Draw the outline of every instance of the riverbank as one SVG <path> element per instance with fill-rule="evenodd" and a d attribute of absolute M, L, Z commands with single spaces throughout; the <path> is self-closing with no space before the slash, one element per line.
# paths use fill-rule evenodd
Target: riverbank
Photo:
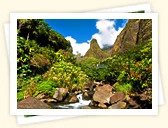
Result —
<path fill-rule="evenodd" d="M 86 85 L 84 89 L 82 90 L 77 90 L 73 92 L 68 92 L 70 91 L 66 88 L 59 88 L 57 89 L 52 97 L 49 96 L 44 94 L 39 94 L 39 95 L 35 97 L 35 99 L 43 103 L 45 103 L 40 105 L 42 107 L 40 108 L 45 108 L 44 106 L 48 105 L 52 109 L 148 109 L 152 108 L 152 90 L 148 87 L 144 92 L 140 93 L 134 92 L 136 93 L 131 92 L 133 93 L 126 94 L 122 92 L 116 92 L 113 88 L 113 86 L 109 84 L 105 84 L 101 82 L 91 82 L 90 84 Z M 18 106 L 20 109 L 19 105 L 20 106 L 19 104 L 22 104 L 22 109 L 23 108 L 25 108 L 23 106 L 27 106 L 27 98 L 26 100 L 25 98 L 26 102 L 22 101 L 18 102 Z M 29 98 L 29 104 L 30 108 L 33 108 L 30 105 L 32 101 L 34 107 L 35 101 L 30 98 Z M 37 102 L 36 102 L 37 104 L 41 104 Z M 39 106 L 39 105 L 35 105 L 35 106 Z"/>

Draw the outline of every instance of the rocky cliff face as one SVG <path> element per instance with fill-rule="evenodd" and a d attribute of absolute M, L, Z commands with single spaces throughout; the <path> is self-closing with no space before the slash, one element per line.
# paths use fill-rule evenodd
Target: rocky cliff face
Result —
<path fill-rule="evenodd" d="M 86 53 L 84 57 L 93 57 L 98 59 L 102 59 L 107 57 L 108 56 L 107 53 L 104 52 L 99 46 L 96 39 L 92 39 L 90 43 L 90 47 L 88 51 Z"/>
<path fill-rule="evenodd" d="M 138 44 L 142 43 L 146 43 L 148 40 L 152 38 L 152 20 L 150 19 L 130 19 L 126 25 L 126 26 L 118 36 L 110 52 L 111 54 L 115 54 L 115 53 L 127 51 L 129 49 L 137 45 Z"/>

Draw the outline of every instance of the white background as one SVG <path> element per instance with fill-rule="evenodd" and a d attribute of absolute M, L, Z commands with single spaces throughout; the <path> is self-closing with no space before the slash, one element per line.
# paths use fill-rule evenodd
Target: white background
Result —
<path fill-rule="evenodd" d="M 168 84 L 168 65 L 167 67 L 168 59 L 168 45 L 167 41 L 168 27 L 168 9 L 167 5 L 166 0 L 163 1 L 159 0 L 150 0 L 152 1 L 144 0 L 82 0 L 40 0 L 1 0 L 0 3 L 0 63 L 0 126 L 4 128 L 15 128 L 19 127 L 28 128 L 36 127 L 45 128 L 51 127 L 64 128 L 74 128 L 78 127 L 83 128 L 95 127 L 99 128 L 104 127 L 126 127 L 133 128 L 131 127 L 141 128 L 145 128 L 147 127 L 152 128 L 156 128 L 160 127 L 163 128 L 168 126 L 167 120 L 168 116 L 168 107 L 167 103 L 159 108 L 159 116 L 86 116 L 49 122 L 42 123 L 29 125 L 23 125 L 21 126 L 17 125 L 15 116 L 9 116 L 9 77 L 8 60 L 7 51 L 5 43 L 5 38 L 3 24 L 9 21 L 9 13 L 12 12 L 68 12 L 96 10 L 98 9 L 115 7 L 128 5 L 133 4 L 138 4 L 147 2 L 151 2 L 152 10 L 159 13 L 159 56 L 161 71 L 161 76 L 164 90 L 165 100 L 168 98 L 167 92 L 168 88 L 167 86 Z"/>

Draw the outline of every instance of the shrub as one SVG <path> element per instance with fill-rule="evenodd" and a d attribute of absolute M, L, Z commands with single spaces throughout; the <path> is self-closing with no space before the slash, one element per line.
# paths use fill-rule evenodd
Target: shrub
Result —
<path fill-rule="evenodd" d="M 19 37 L 17 39 L 17 72 L 19 77 L 24 77 L 31 73 L 29 62 L 30 60 L 29 51 L 30 47 L 29 46 L 29 42 L 24 39 L 25 38 Z"/>
<path fill-rule="evenodd" d="M 143 91 L 144 88 L 147 88 L 152 86 L 152 45 L 151 41 L 148 42 L 144 44 L 140 45 L 139 45 L 133 49 L 130 50 L 125 52 L 126 53 L 120 53 L 108 58 L 100 63 L 100 65 L 102 64 L 106 65 L 106 70 L 109 72 L 106 72 L 104 78 L 106 79 L 104 80 L 113 84 L 117 82 L 118 83 L 116 87 L 117 90 L 123 91 L 128 93 L 130 91 Z"/>
<path fill-rule="evenodd" d="M 33 96 L 36 91 L 37 80 L 36 82 L 34 79 L 35 78 L 31 78 L 29 81 L 31 82 L 26 86 L 24 93 L 24 98 L 31 97 Z"/>
<path fill-rule="evenodd" d="M 24 99 L 24 93 L 25 92 L 21 91 L 17 93 L 17 101 L 20 101 Z"/>
<path fill-rule="evenodd" d="M 42 68 L 50 65 L 50 60 L 49 62 L 48 58 L 41 54 L 35 54 L 31 59 L 30 61 L 32 66 L 39 68 Z"/>
<path fill-rule="evenodd" d="M 38 54 L 34 54 L 32 58 L 31 57 L 30 61 L 31 68 L 33 75 L 39 74 L 42 74 L 47 71 L 51 64 L 50 61 L 45 55 L 37 53 Z"/>
<path fill-rule="evenodd" d="M 37 76 L 29 78 L 23 79 L 21 78 L 17 79 L 17 99 L 20 100 L 21 100 L 29 96 L 33 96 L 36 91 L 36 87 L 38 82 L 39 84 L 42 80 L 42 76 L 38 75 Z"/>
<path fill-rule="evenodd" d="M 68 62 L 75 63 L 76 60 L 74 55 L 69 51 L 67 51 L 60 49 L 59 51 L 55 53 L 55 62 L 58 62 L 63 61 Z"/>
<path fill-rule="evenodd" d="M 80 67 L 75 66 L 72 64 L 68 62 L 60 61 L 62 62 L 56 62 L 47 73 L 44 74 L 44 78 L 46 78 L 46 79 L 54 81 L 58 86 L 59 87 L 65 87 L 69 89 L 70 90 L 78 90 L 83 88 L 86 83 L 87 83 L 88 79 L 87 75 L 82 71 Z"/>
<path fill-rule="evenodd" d="M 54 93 L 57 86 L 55 82 L 50 80 L 46 80 L 42 81 L 42 82 L 37 84 L 37 88 L 36 91 L 35 96 L 40 93 L 48 94 L 48 95 L 52 96 Z"/>
<path fill-rule="evenodd" d="M 132 85 L 129 83 L 119 84 L 117 81 L 114 85 L 114 89 L 118 92 L 122 92 L 126 94 L 131 92 L 132 90 Z"/>
<path fill-rule="evenodd" d="M 93 80 L 97 79 L 98 74 L 97 71 L 97 66 L 99 62 L 99 60 L 93 57 L 85 57 L 81 59 L 77 62 L 77 65 L 81 67 L 82 71 L 84 71 L 87 75 L 87 77 L 88 75 L 90 79 Z"/>

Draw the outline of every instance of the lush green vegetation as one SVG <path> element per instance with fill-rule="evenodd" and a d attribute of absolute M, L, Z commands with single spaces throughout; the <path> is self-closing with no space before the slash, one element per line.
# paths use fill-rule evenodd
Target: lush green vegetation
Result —
<path fill-rule="evenodd" d="M 107 70 L 110 72 L 104 76 L 104 80 L 114 83 L 118 82 L 117 83 L 116 89 L 121 90 L 122 90 L 123 86 L 127 86 L 128 91 L 129 90 L 133 89 L 136 91 L 141 90 L 145 87 L 151 86 L 152 84 L 152 45 L 151 41 L 144 43 L 124 53 L 117 54 L 110 58 L 108 58 L 102 62 L 104 65 L 108 65 Z"/>
<path fill-rule="evenodd" d="M 69 41 L 65 40 L 63 36 L 53 30 L 42 20 L 32 20 L 18 20 L 17 50 L 17 96 L 18 102 L 28 96 L 36 96 L 41 93 L 52 96 L 57 88 L 62 87 L 68 88 L 69 91 L 82 90 L 85 85 L 90 81 L 101 81 L 113 85 L 116 91 L 121 91 L 125 93 L 135 92 L 134 91 L 138 92 L 142 91 L 146 88 L 151 88 L 152 84 L 152 45 L 151 40 L 145 42 L 127 50 L 122 53 L 118 53 L 114 55 L 104 58 L 103 52 L 101 51 L 103 58 L 99 59 L 99 57 L 89 56 L 82 57 L 77 55 L 72 55 L 72 48 Z"/>
<path fill-rule="evenodd" d="M 81 68 L 76 66 L 69 62 L 60 61 L 62 62 L 57 62 L 54 64 L 53 65 L 49 71 L 44 74 L 44 77 L 50 80 L 53 80 L 57 85 L 59 87 L 69 88 L 69 90 L 78 90 L 83 88 L 83 87 L 88 81 L 87 75 L 81 70 Z"/>
<path fill-rule="evenodd" d="M 142 91 L 144 88 L 153 86 L 152 85 L 152 44 L 150 39 L 149 42 L 142 44 L 128 50 L 123 53 L 119 53 L 110 57 L 107 58 L 102 61 L 98 60 L 94 58 L 82 58 L 81 62 L 80 63 L 83 70 L 91 79 L 98 81 L 103 81 L 103 82 L 112 84 L 116 90 L 117 91 L 121 91 L 125 93 L 128 93 L 132 91 Z"/>

